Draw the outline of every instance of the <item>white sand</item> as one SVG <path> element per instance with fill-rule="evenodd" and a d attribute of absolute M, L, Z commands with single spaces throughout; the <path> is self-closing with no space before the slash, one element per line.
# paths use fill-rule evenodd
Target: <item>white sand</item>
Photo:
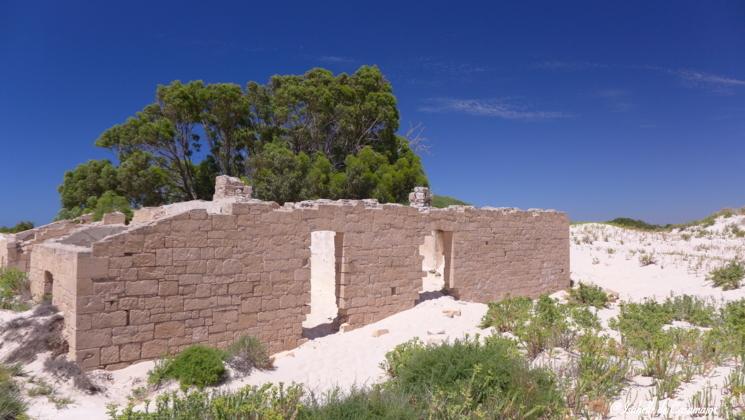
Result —
<path fill-rule="evenodd" d="M 745 289 L 723 292 L 712 287 L 706 279 L 708 271 L 736 257 L 745 257 L 745 239 L 733 237 L 726 227 L 734 223 L 742 226 L 745 218 L 739 216 L 726 219 L 719 219 L 715 225 L 704 230 L 690 229 L 680 232 L 654 234 L 632 231 L 596 224 L 572 225 L 571 266 L 573 279 L 594 283 L 617 292 L 623 300 L 637 300 L 647 297 L 663 298 L 671 294 L 691 294 L 729 300 L 745 297 Z M 251 373 L 249 377 L 233 380 L 222 387 L 235 389 L 247 384 L 261 384 L 267 382 L 301 383 L 317 393 L 338 386 L 347 389 L 354 385 L 360 386 L 384 380 L 384 374 L 379 366 L 387 352 L 397 345 L 417 336 L 426 342 L 438 342 L 471 334 L 490 334 L 478 328 L 479 321 L 486 310 L 486 305 L 454 301 L 449 296 L 421 303 L 413 308 L 357 330 L 338 333 L 310 341 L 293 350 L 276 355 L 276 370 Z M 39 419 L 105 418 L 107 403 L 124 404 L 132 389 L 145 384 L 147 373 L 154 363 L 143 362 L 115 372 L 94 371 L 93 376 L 108 389 L 104 394 L 91 396 L 78 392 L 68 383 L 57 383 L 58 393 L 75 401 L 66 408 L 58 410 L 44 396 L 30 399 L 30 415 Z M 669 403 L 671 414 L 686 406 L 691 395 L 706 386 L 711 386 L 717 399 L 721 393 L 721 386 L 731 367 L 716 368 L 706 377 L 695 377 L 692 382 L 681 387 L 675 399 L 661 401 L 662 407 Z M 639 418 L 637 414 L 624 412 L 627 406 L 649 408 L 651 381 L 647 378 L 636 378 L 635 383 L 626 388 L 612 408 L 613 418 Z M 41 359 L 25 367 L 30 374 L 44 377 L 53 382 L 42 370 Z M 639 256 L 641 250 L 656 257 L 658 263 L 644 267 L 640 267 Z M 618 305 L 598 313 L 604 322 L 618 314 Z M 460 309 L 462 316 L 448 318 L 443 313 L 443 309 Z M 439 265 L 434 257 L 424 263 L 436 273 Z M 436 243 L 433 239 L 426 250 L 428 255 L 437 255 Z M 13 317 L 6 311 L 0 311 L 0 324 Z M 387 329 L 389 333 L 373 338 L 373 331 Z M 327 290 L 317 289 L 318 296 L 328 299 Z M 0 358 L 12 348 L 7 345 L 0 349 Z M 428 285 L 440 280 L 428 276 Z M 687 418 L 685 414 L 675 418 Z M 692 235 L 687 241 L 685 235 Z"/>
<path fill-rule="evenodd" d="M 671 295 L 687 294 L 710 298 L 716 301 L 729 301 L 745 298 L 745 287 L 736 290 L 726 291 L 713 287 L 706 277 L 709 272 L 736 258 L 742 259 L 745 255 L 745 238 L 738 238 L 731 234 L 730 225 L 745 228 L 745 216 L 734 216 L 729 218 L 719 218 L 713 226 L 705 228 L 698 227 L 662 233 L 652 233 L 629 230 L 600 224 L 585 224 L 572 226 L 571 267 L 573 280 L 593 283 L 617 292 L 622 300 L 640 301 L 646 297 L 663 299 Z M 637 377 L 611 406 L 611 418 L 637 419 L 641 416 L 648 417 L 655 412 L 675 418 L 690 418 L 689 405 L 690 398 L 697 392 L 709 387 L 712 395 L 712 406 L 717 411 L 722 395 L 722 388 L 733 367 L 729 365 L 716 368 L 704 376 L 694 376 L 691 382 L 682 384 L 674 398 L 655 401 L 653 381 L 649 378 Z M 598 313 L 605 326 L 609 319 L 618 315 L 618 304 Z M 651 265 L 642 266 L 639 259 L 641 253 L 652 254 L 657 262 Z M 615 332 L 609 332 L 612 337 L 619 338 Z"/>

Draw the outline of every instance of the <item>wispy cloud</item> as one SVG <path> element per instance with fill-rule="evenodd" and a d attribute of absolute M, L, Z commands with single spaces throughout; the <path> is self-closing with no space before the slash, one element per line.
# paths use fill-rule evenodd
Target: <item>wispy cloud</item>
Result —
<path fill-rule="evenodd" d="M 652 65 L 612 65 L 589 61 L 567 61 L 556 60 L 552 61 L 545 61 L 533 64 L 533 68 L 548 70 L 579 71 L 583 71 L 597 69 L 612 69 L 643 70 L 663 73 L 671 75 L 677 78 L 689 87 L 695 87 L 705 89 L 715 93 L 726 94 L 733 94 L 736 88 L 745 87 L 745 79 L 682 68 L 674 68 Z"/>
<path fill-rule="evenodd" d="M 631 95 L 628 91 L 621 89 L 603 89 L 595 92 L 594 95 L 597 97 L 602 98 L 608 108 L 614 112 L 627 112 L 633 108 L 633 104 L 631 101 Z"/>
<path fill-rule="evenodd" d="M 745 87 L 745 79 L 738 79 L 726 76 L 707 73 L 686 69 L 680 69 L 678 70 L 670 70 L 668 71 L 678 76 L 684 82 L 693 86 L 706 88 L 717 93 L 729 94 L 733 93 L 733 88 Z"/>
<path fill-rule="evenodd" d="M 572 61 L 552 60 L 548 60 L 532 64 L 532 68 L 551 70 L 574 71 L 606 68 L 610 66 L 606 64 L 588 61 Z"/>
<path fill-rule="evenodd" d="M 531 110 L 524 106 L 508 102 L 504 99 L 491 99 L 487 100 L 477 99 L 437 98 L 432 98 L 427 101 L 427 103 L 419 108 L 420 111 L 434 113 L 444 113 L 451 112 L 479 116 L 492 117 L 510 120 L 535 121 L 558 119 L 571 117 L 573 115 L 562 112 Z"/>
<path fill-rule="evenodd" d="M 424 68 L 435 73 L 453 76 L 467 76 L 485 72 L 488 71 L 486 67 L 476 65 L 468 63 L 459 63 L 444 61 L 437 61 L 426 59 L 424 59 L 422 63 Z"/>
<path fill-rule="evenodd" d="M 333 55 L 326 55 L 318 57 L 318 60 L 327 63 L 354 63 L 356 60 L 352 58 L 348 57 Z"/>

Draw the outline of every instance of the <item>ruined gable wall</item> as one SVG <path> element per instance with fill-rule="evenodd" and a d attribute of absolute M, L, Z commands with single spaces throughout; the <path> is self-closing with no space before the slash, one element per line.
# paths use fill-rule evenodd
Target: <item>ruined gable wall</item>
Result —
<path fill-rule="evenodd" d="M 0 234 L 0 267 L 13 267 L 25 272 L 29 272 L 31 255 L 34 246 L 39 243 L 51 239 L 59 238 L 67 235 L 74 230 L 80 227 L 82 222 L 82 218 L 72 220 L 64 220 L 55 222 L 11 235 L 4 235 Z"/>
<path fill-rule="evenodd" d="M 281 207 L 271 202 L 230 203 L 223 214 L 212 214 L 201 208 L 151 222 L 93 244 L 91 259 L 102 264 L 105 275 L 88 276 L 89 287 L 78 287 L 75 346 L 78 358 L 87 368 L 102 367 L 117 368 L 136 361 L 159 357 L 198 342 L 223 347 L 245 333 L 260 338 L 272 352 L 293 348 L 302 342 L 302 322 L 310 307 L 310 240 L 312 231 L 327 230 L 343 233 L 340 267 L 339 311 L 343 321 L 355 328 L 415 306 L 423 282 L 422 259 L 418 249 L 432 229 L 452 232 L 453 244 L 452 270 L 453 292 L 466 300 L 486 302 L 510 293 L 534 296 L 568 286 L 568 221 L 562 213 L 497 211 L 466 208 L 420 212 L 414 207 L 356 202 L 315 203 Z"/>
<path fill-rule="evenodd" d="M 478 209 L 465 207 L 457 211 L 432 209 L 428 217 L 430 230 L 453 231 L 452 293 L 463 300 L 485 303 L 503 298 L 508 294 L 535 297 L 543 293 L 552 292 L 569 287 L 569 221 L 564 213 L 549 211 L 518 211 L 510 209 Z"/>

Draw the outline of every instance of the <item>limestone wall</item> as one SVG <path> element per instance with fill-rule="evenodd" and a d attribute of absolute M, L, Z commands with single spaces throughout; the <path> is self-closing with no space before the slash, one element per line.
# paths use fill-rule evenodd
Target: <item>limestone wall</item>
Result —
<path fill-rule="evenodd" d="M 370 201 L 351 201 L 302 203 L 281 207 L 274 203 L 254 201 L 230 203 L 220 209 L 221 214 L 196 209 L 148 222 L 93 244 L 92 255 L 78 254 L 78 271 L 84 265 L 86 273 L 77 273 L 75 326 L 71 330 L 77 359 L 86 367 L 118 368 L 139 360 L 159 357 L 198 342 L 224 347 L 242 334 L 254 335 L 267 344 L 272 352 L 292 348 L 302 342 L 302 323 L 310 309 L 310 239 L 313 231 L 335 231 L 338 272 L 338 299 L 340 320 L 355 328 L 415 306 L 425 277 L 419 248 L 433 231 L 442 230 L 448 259 L 445 276 L 450 292 L 464 300 L 487 302 L 511 293 L 533 296 L 569 286 L 569 226 L 566 214 L 554 212 L 462 208 L 424 210 L 400 205 L 379 205 Z"/>
<path fill-rule="evenodd" d="M 18 268 L 17 265 L 19 264 L 17 254 L 18 250 L 16 245 L 17 243 L 14 235 L 0 234 L 0 267 L 9 267 Z"/>
<path fill-rule="evenodd" d="M 82 218 L 74 220 L 67 220 L 59 221 L 14 234 L 0 234 L 0 267 L 13 267 L 25 272 L 29 271 L 30 256 L 34 245 L 50 239 L 63 237 L 81 226 L 83 222 Z"/>
<path fill-rule="evenodd" d="M 99 362 L 98 357 L 92 359 L 91 352 L 78 350 L 101 347 L 102 343 L 97 335 L 89 332 L 95 329 L 104 327 L 109 328 L 115 325 L 126 325 L 126 319 L 116 319 L 117 314 L 107 310 L 105 305 L 98 306 L 90 303 L 87 297 L 95 294 L 94 283 L 98 278 L 105 277 L 108 273 L 108 260 L 93 258 L 89 248 L 52 242 L 47 242 L 36 246 L 31 254 L 29 277 L 32 294 L 36 300 L 51 297 L 52 304 L 58 307 L 65 317 L 65 321 L 63 333 L 69 344 L 71 357 L 87 368 L 96 367 Z M 99 355 L 97 350 L 94 354 Z"/>

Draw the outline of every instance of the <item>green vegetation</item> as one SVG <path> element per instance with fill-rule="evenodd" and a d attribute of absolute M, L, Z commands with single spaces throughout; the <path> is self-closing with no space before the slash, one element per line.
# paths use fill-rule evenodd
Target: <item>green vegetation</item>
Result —
<path fill-rule="evenodd" d="M 741 282 L 745 275 L 745 267 L 738 261 L 732 261 L 724 266 L 710 272 L 708 278 L 716 287 L 720 287 L 724 290 L 730 290 L 737 289 L 741 286 Z"/>
<path fill-rule="evenodd" d="M 737 209 L 724 209 L 713 213 L 701 219 L 695 220 L 689 222 L 677 224 L 670 224 L 660 225 L 648 223 L 642 220 L 624 217 L 617 218 L 603 223 L 624 228 L 633 229 L 652 232 L 657 231 L 668 231 L 674 229 L 683 229 L 696 226 L 707 227 L 712 226 L 717 218 L 722 217 L 728 218 L 737 215 L 741 215 L 745 214 L 745 207 Z M 732 234 L 737 237 L 741 237 L 745 236 L 745 232 L 741 231 L 738 227 L 734 226 L 731 229 Z M 576 225 L 581 223 L 572 223 Z"/>
<path fill-rule="evenodd" d="M 8 233 L 12 234 L 17 233 L 34 228 L 34 223 L 29 221 L 22 221 L 11 227 L 0 226 L 0 233 Z"/>
<path fill-rule="evenodd" d="M 436 208 L 445 208 L 452 205 L 470 205 L 470 204 L 455 198 L 447 196 L 441 195 L 432 195 L 432 206 Z"/>
<path fill-rule="evenodd" d="M 0 419 L 28 419 L 26 413 L 27 405 L 23 398 L 19 387 L 13 377 L 18 376 L 22 373 L 18 365 L 8 366 L 0 364 Z"/>
<path fill-rule="evenodd" d="M 253 185 L 256 198 L 281 202 L 320 198 L 376 198 L 382 202 L 405 202 L 414 186 L 428 184 L 421 162 L 407 139 L 396 134 L 399 127 L 399 114 L 391 86 L 377 67 L 363 65 L 355 73 L 334 75 L 329 70 L 314 68 L 302 75 L 276 75 L 265 84 L 250 82 L 244 88 L 233 83 L 175 82 L 157 87 L 154 101 L 123 122 L 103 132 L 95 144 L 116 153 L 118 166 L 107 160 L 89 161 L 66 173 L 59 189 L 62 206 L 59 218 L 73 217 L 107 206 L 121 209 L 124 200 L 130 207 L 151 206 L 192 199 L 211 199 L 215 176 L 223 174 L 245 178 Z M 194 158 L 199 150 L 206 157 L 198 163 Z M 107 192 L 109 196 L 103 205 L 98 203 Z"/>
<path fill-rule="evenodd" d="M 608 224 L 624 228 L 634 229 L 648 231 L 656 231 L 665 229 L 667 227 L 660 225 L 650 224 L 642 220 L 635 219 L 622 217 L 605 222 Z"/>
<path fill-rule="evenodd" d="M 261 387 L 249 386 L 235 392 L 214 392 L 194 391 L 182 394 L 174 392 L 163 394 L 157 397 L 154 407 L 150 407 L 148 402 L 145 411 L 135 411 L 132 402 L 119 413 L 116 406 L 110 406 L 108 412 L 111 419 L 126 420 L 195 419 L 213 420 L 224 419 L 288 419 L 297 418 L 303 391 L 299 386 L 295 385 L 286 388 L 282 385 L 274 386 L 268 384 Z"/>
<path fill-rule="evenodd" d="M 598 290 L 589 287 L 565 305 L 545 295 L 534 301 L 521 296 L 491 303 L 481 325 L 513 336 L 468 337 L 441 345 L 426 345 L 416 339 L 399 345 L 387 354 L 381 366 L 390 378 L 380 385 L 343 392 L 337 389 L 320 396 L 309 393 L 298 385 L 250 387 L 232 393 L 192 390 L 158 396 L 153 410 L 134 412 L 134 401 L 120 412 L 112 407 L 109 414 L 115 419 L 203 418 L 388 419 L 431 418 L 592 418 L 608 416 L 612 401 L 618 397 L 631 376 L 640 374 L 654 378 L 652 397 L 659 399 L 675 397 L 681 385 L 729 360 L 735 360 L 740 367 L 745 354 L 745 299 L 718 306 L 714 302 L 691 296 L 672 296 L 661 302 L 651 300 L 622 304 L 619 316 L 609 324 L 620 333 L 620 342 L 601 333 L 601 326 L 592 306 L 603 302 Z M 726 386 L 730 393 L 724 397 L 720 410 L 731 414 L 739 410 L 744 380 L 740 372 L 729 376 Z M 252 354 L 256 342 L 247 338 L 235 347 Z M 553 359 L 556 346 L 565 349 L 570 357 Z M 672 321 L 687 321 L 693 327 L 672 327 Z M 695 404 L 703 404 L 708 396 L 702 394 L 693 398 Z M 567 364 L 552 367 L 553 373 L 544 367 L 557 361 Z"/>
<path fill-rule="evenodd" d="M 436 346 L 425 346 L 417 341 L 406 343 L 386 356 L 384 367 L 392 377 L 387 386 L 399 392 L 410 395 L 420 401 L 427 401 L 429 396 L 433 397 L 431 409 L 435 409 L 434 417 L 467 417 L 486 412 L 490 417 L 507 418 L 541 418 L 555 416 L 563 411 L 564 403 L 552 375 L 546 370 L 529 368 L 526 361 L 519 352 L 513 341 L 496 336 L 484 338 L 483 343 L 478 336 Z"/>
<path fill-rule="evenodd" d="M 283 418 L 306 419 L 391 419 L 484 417 L 489 418 L 551 418 L 564 414 L 564 402 L 553 375 L 543 369 L 531 369 L 512 341 L 498 337 L 486 338 L 483 343 L 477 336 L 439 346 L 426 346 L 416 341 L 402 344 L 386 356 L 386 369 L 391 375 L 390 380 L 378 386 L 342 392 L 337 389 L 319 397 L 307 393 L 298 385 L 247 387 L 233 393 L 194 391 L 182 393 L 168 393 L 157 397 L 153 410 L 149 408 L 144 412 L 135 412 L 132 402 L 120 412 L 114 407 L 110 407 L 109 414 L 112 419 L 202 418 L 207 419 L 246 418 L 278 419 Z"/>
<path fill-rule="evenodd" d="M 192 386 L 199 388 L 219 383 L 224 377 L 226 371 L 223 362 L 225 355 L 222 351 L 202 345 L 193 345 L 180 352 L 177 356 L 161 360 L 149 373 L 148 382 L 154 385 L 158 385 L 168 379 L 178 380 L 182 389 L 187 389 Z"/>
<path fill-rule="evenodd" d="M 19 270 L 12 268 L 0 268 L 0 309 L 19 311 L 24 311 L 29 309 L 28 301 L 30 297 L 29 283 L 26 274 Z"/>
<path fill-rule="evenodd" d="M 37 377 L 33 377 L 29 380 L 29 384 L 32 385 L 27 391 L 28 396 L 33 397 L 43 396 L 47 398 L 48 401 L 54 404 L 57 409 L 61 409 L 65 408 L 70 404 L 74 402 L 72 399 L 60 396 L 54 386 L 50 384 L 42 378 Z"/>
<path fill-rule="evenodd" d="M 570 301 L 577 304 L 588 305 L 600 309 L 608 306 L 609 298 L 607 294 L 600 286 L 579 282 L 578 286 L 569 290 L 569 297 Z"/>
<path fill-rule="evenodd" d="M 641 303 L 626 303 L 621 306 L 621 312 L 618 318 L 611 320 L 610 326 L 620 332 L 622 347 L 628 358 L 638 360 L 642 366 L 641 374 L 655 378 L 655 394 L 657 398 L 674 398 L 681 383 L 690 381 L 695 374 L 703 374 L 728 359 L 743 360 L 745 345 L 745 300 L 730 302 L 720 308 L 714 304 L 699 298 L 684 295 L 669 298 L 663 303 L 647 300 Z M 693 325 L 693 328 L 669 327 L 673 320 L 685 321 Z"/>
<path fill-rule="evenodd" d="M 509 296 L 501 301 L 488 303 L 488 309 L 481 321 L 480 328 L 494 327 L 499 333 L 503 332 L 514 331 L 517 327 L 525 324 L 529 318 L 533 306 L 533 302 L 530 298 L 524 297 L 509 297 Z"/>
<path fill-rule="evenodd" d="M 226 351 L 226 361 L 233 369 L 242 374 L 246 375 L 250 373 L 254 368 L 259 369 L 269 369 L 273 368 L 273 359 L 269 356 L 265 347 L 257 338 L 249 336 L 243 336 L 228 347 Z"/>

